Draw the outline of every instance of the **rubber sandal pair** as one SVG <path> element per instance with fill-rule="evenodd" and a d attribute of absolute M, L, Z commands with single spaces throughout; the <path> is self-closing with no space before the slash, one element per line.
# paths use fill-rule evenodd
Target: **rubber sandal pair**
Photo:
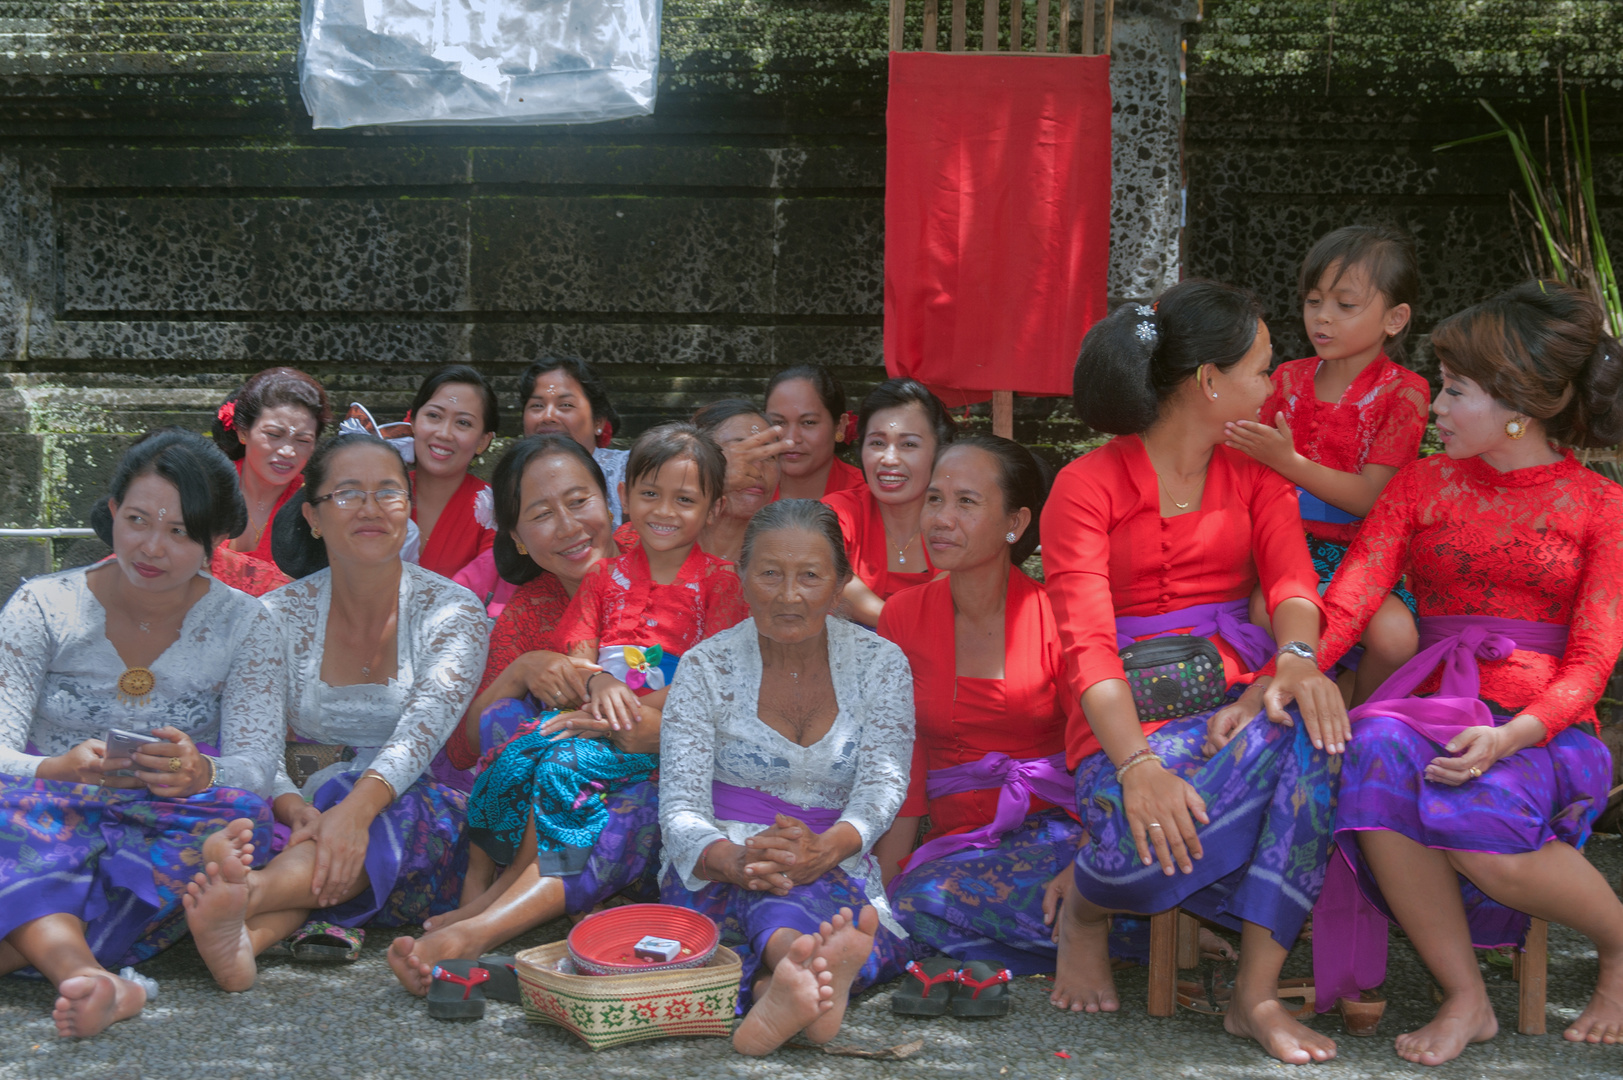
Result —
<path fill-rule="evenodd" d="M 911 979 L 892 993 L 891 1008 L 895 1014 L 931 1017 L 947 1015 L 963 1018 L 999 1017 L 1009 1014 L 1012 1002 L 1008 986 L 1012 976 L 1008 969 L 999 969 L 981 961 L 961 962 L 949 957 L 935 957 L 921 961 L 910 962 L 905 969 Z"/>
<path fill-rule="evenodd" d="M 280 943 L 295 960 L 310 963 L 351 963 L 359 958 L 366 937 L 363 929 L 345 927 L 323 920 L 313 920 L 306 923 L 294 934 Z"/>
<path fill-rule="evenodd" d="M 489 956 L 478 960 L 456 959 L 443 961 L 432 969 L 427 1005 L 430 1017 L 437 1019 L 480 1019 L 484 1016 L 486 1002 L 492 1000 L 517 1004 L 521 1000 L 515 958 L 511 956 Z"/>

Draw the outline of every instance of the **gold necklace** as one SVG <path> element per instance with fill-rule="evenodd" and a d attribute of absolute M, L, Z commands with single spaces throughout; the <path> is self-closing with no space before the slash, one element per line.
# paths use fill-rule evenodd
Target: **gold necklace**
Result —
<path fill-rule="evenodd" d="M 1188 510 L 1195 500 L 1195 496 L 1191 496 L 1188 502 L 1179 502 L 1171 492 L 1165 480 L 1151 462 L 1152 470 L 1157 477 L 1158 483 L 1166 492 L 1168 498 L 1177 509 Z M 1202 469 L 1201 479 L 1197 483 L 1197 488 L 1203 488 L 1203 484 L 1206 477 L 1206 469 Z"/>
<path fill-rule="evenodd" d="M 920 528 L 915 530 L 905 543 L 898 550 L 898 563 L 902 565 L 906 565 L 905 551 L 919 536 L 922 530 Z M 887 541 L 889 538 L 888 529 L 886 533 Z"/>

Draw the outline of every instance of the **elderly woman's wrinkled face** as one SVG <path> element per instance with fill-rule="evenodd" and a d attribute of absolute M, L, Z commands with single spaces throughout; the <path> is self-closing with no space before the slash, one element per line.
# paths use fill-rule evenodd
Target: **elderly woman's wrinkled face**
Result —
<path fill-rule="evenodd" d="M 822 634 L 826 620 L 839 601 L 846 580 L 837 575 L 828 539 L 819 533 L 791 527 L 764 533 L 756 538 L 750 558 L 741 571 L 744 594 L 759 634 L 782 644 L 794 644 Z"/>
<path fill-rule="evenodd" d="M 148 592 L 159 592 L 186 585 L 198 574 L 206 560 L 204 548 L 187 534 L 181 510 L 180 492 L 171 482 L 152 473 L 138 477 L 128 485 L 123 501 L 108 499 L 112 518 L 113 550 L 120 568 L 131 585 Z"/>

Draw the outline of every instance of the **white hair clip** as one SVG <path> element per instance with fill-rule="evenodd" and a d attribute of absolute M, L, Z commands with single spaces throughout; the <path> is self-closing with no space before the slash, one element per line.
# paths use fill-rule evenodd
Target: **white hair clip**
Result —
<path fill-rule="evenodd" d="M 1146 320 L 1139 322 L 1135 328 L 1135 333 L 1139 340 L 1149 343 L 1153 343 L 1157 337 L 1157 331 L 1153 323 Z"/>
<path fill-rule="evenodd" d="M 473 507 L 473 515 L 477 523 L 487 529 L 495 530 L 496 526 L 494 515 L 494 504 L 492 488 L 486 487 L 476 494 Z"/>

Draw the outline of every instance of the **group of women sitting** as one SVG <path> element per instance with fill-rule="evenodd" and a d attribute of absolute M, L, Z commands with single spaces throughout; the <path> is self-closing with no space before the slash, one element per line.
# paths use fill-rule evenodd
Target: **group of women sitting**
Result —
<path fill-rule="evenodd" d="M 1591 301 L 1562 285 L 1533 282 L 1450 318 L 1433 333 L 1444 386 L 1434 405 L 1445 451 L 1396 469 L 1322 597 L 1292 482 L 1235 442 L 1273 392 L 1270 333 L 1249 293 L 1199 280 L 1115 312 L 1089 331 L 1077 363 L 1075 405 L 1084 424 L 1118 436 L 1057 474 L 1009 439 L 963 433 L 926 387 L 894 378 L 868 394 L 854 418 L 825 369 L 798 367 L 775 376 L 761 405 L 730 399 L 608 450 L 618 419 L 596 374 L 581 360 L 541 360 L 520 379 L 522 427 L 485 484 L 468 470 L 498 429 L 498 398 L 471 367 L 438 370 L 411 403 L 409 435 L 350 429 L 322 439 L 332 418 L 321 386 L 288 368 L 257 374 L 217 414 L 215 444 L 176 429 L 152 433 L 129 450 L 91 520 L 112 558 L 23 583 L 0 616 L 0 967 L 51 980 L 61 1034 L 89 1036 L 141 1010 L 150 983 L 132 969 L 187 934 L 223 990 L 252 987 L 261 954 L 353 959 L 365 927 L 423 926 L 387 950 L 400 983 L 422 996 L 528 929 L 629 894 L 704 911 L 745 959 L 736 1049 L 766 1054 L 793 1037 L 832 1040 L 853 992 L 902 975 L 896 1006 L 925 1015 L 1005 1012 L 1012 976 L 1057 971 L 1052 1001 L 1065 1010 L 1116 1010 L 1111 958 L 1143 956 L 1145 916 L 1176 906 L 1239 936 L 1239 965 L 1224 1024 L 1284 1062 L 1325 1061 L 1336 1047 L 1279 1001 L 1279 971 L 1339 857 L 1361 900 L 1403 925 L 1444 991 L 1436 1020 L 1398 1041 L 1404 1057 L 1435 1064 L 1497 1030 L 1471 946 L 1516 943 L 1530 914 L 1579 929 L 1600 951 L 1597 991 L 1567 1037 L 1608 1044 L 1623 1038 L 1623 904 L 1579 852 L 1611 777 L 1593 709 L 1623 642 L 1623 490 L 1579 465 L 1570 449 L 1623 437 L 1623 356 Z M 1330 675 L 1402 577 L 1419 608 L 1419 653 L 1353 714 Z M 1208 643 L 1181 661 L 1196 709 L 1166 716 L 1133 679 L 1132 649 L 1169 634 Z M 1042 541 L 1043 582 L 1022 568 Z"/>

